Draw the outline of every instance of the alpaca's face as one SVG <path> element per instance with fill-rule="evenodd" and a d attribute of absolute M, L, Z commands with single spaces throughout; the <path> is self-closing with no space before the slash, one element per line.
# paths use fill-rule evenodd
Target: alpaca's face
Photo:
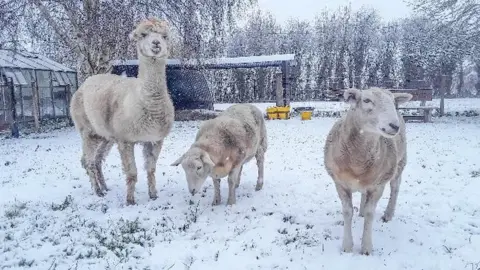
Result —
<path fill-rule="evenodd" d="M 157 58 L 167 58 L 169 49 L 168 47 L 169 43 L 169 34 L 167 24 L 165 21 L 159 21 L 155 19 L 151 19 L 143 22 L 139 24 L 135 30 L 130 34 L 131 39 L 135 40 L 137 43 L 137 48 L 139 53 L 146 57 Z"/>
<path fill-rule="evenodd" d="M 376 133 L 388 138 L 392 137 L 398 134 L 400 126 L 400 121 L 394 103 L 401 104 L 410 100 L 412 96 L 409 94 L 400 93 L 392 94 L 391 92 L 378 89 L 369 89 L 360 91 L 356 89 L 346 89 L 344 96 L 346 101 L 351 104 L 351 106 L 354 110 L 355 116 L 358 123 L 362 129 L 369 132 Z"/>

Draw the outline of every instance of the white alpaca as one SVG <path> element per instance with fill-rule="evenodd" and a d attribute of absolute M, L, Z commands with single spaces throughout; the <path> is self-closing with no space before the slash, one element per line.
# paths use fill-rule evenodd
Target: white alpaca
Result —
<path fill-rule="evenodd" d="M 126 175 L 127 187 L 127 205 L 135 204 L 134 193 L 137 180 L 137 171 L 134 154 L 134 145 L 140 142 L 143 146 L 143 153 L 145 160 L 145 168 L 148 174 L 148 183 L 149 195 L 152 200 L 157 198 L 155 173 L 156 163 L 161 150 L 164 138 L 168 135 L 172 127 L 174 119 L 174 108 L 167 87 L 165 70 L 169 47 L 167 22 L 155 19 L 143 20 L 130 35 L 131 40 L 136 42 L 139 65 L 138 78 L 128 78 L 112 74 L 102 74 L 89 77 L 72 97 L 70 110 L 74 124 L 82 137 L 83 150 L 81 162 L 90 178 L 93 190 L 99 196 L 104 196 L 107 189 L 102 171 L 102 162 L 108 154 L 114 143 L 118 144 L 123 170 Z"/>
<path fill-rule="evenodd" d="M 328 173 L 334 181 L 341 202 L 344 221 L 343 251 L 351 252 L 353 247 L 352 230 L 352 219 L 353 213 L 352 192 L 362 192 L 360 215 L 364 217 L 364 225 L 361 250 L 362 254 L 368 255 L 372 253 L 372 226 L 377 203 L 383 193 L 386 184 L 390 181 L 391 195 L 383 219 L 386 222 L 390 221 L 394 214 L 402 174 L 407 159 L 405 125 L 403 118 L 395 109 L 395 103 L 401 104 L 410 100 L 413 96 L 403 93 L 393 94 L 389 91 L 377 88 L 362 91 L 355 89 L 345 90 L 344 97 L 351 107 L 343 118 L 334 124 L 326 140 L 324 151 L 324 164 Z"/>
<path fill-rule="evenodd" d="M 229 205 L 235 204 L 236 200 L 235 189 L 239 186 L 242 169 L 244 164 L 248 162 L 254 157 L 256 158 L 258 170 L 258 176 L 256 190 L 261 190 L 263 186 L 264 170 L 264 155 L 267 149 L 267 136 L 264 118 L 262 112 L 255 106 L 248 104 L 238 104 L 230 107 L 215 118 L 204 122 L 201 126 L 197 134 L 195 141 L 191 146 L 189 150 L 173 163 L 172 166 L 177 166 L 181 163 L 185 173 L 190 193 L 194 195 L 200 190 L 205 181 L 208 176 L 212 177 L 215 191 L 214 198 L 212 205 L 217 205 L 221 202 L 220 189 L 220 182 L 221 178 L 228 176 L 229 193 L 227 203 Z"/>

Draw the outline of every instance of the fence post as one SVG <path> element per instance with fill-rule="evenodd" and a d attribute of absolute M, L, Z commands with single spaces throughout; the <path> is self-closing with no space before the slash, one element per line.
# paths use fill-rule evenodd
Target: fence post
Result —
<path fill-rule="evenodd" d="M 36 132 L 38 132 L 40 129 L 40 123 L 39 96 L 38 89 L 35 81 L 31 83 L 32 91 L 32 113 L 34 120 Z"/>
<path fill-rule="evenodd" d="M 16 101 L 14 87 L 13 80 L 14 79 L 10 78 L 7 81 L 7 85 L 10 91 L 11 103 L 10 101 L 11 106 L 12 120 L 10 124 L 11 126 L 11 131 L 12 137 L 17 138 L 19 138 L 19 132 L 17 120 L 16 111 Z"/>
<path fill-rule="evenodd" d="M 71 85 L 69 84 L 65 86 L 65 92 L 66 106 L 65 110 L 67 118 L 68 118 L 69 124 L 71 126 L 73 126 L 73 122 L 70 114 L 70 110 L 71 92 Z"/>

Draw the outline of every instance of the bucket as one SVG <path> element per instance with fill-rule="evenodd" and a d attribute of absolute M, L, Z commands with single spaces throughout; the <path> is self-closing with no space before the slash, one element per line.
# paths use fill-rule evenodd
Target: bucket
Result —
<path fill-rule="evenodd" d="M 301 120 L 311 120 L 312 112 L 313 111 L 302 111 L 301 114 Z"/>

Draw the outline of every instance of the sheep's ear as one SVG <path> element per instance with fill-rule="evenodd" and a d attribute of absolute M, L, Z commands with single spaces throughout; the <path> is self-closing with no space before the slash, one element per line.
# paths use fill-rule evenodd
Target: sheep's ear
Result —
<path fill-rule="evenodd" d="M 183 155 L 174 162 L 170 165 L 172 166 L 178 166 L 183 160 L 185 156 L 185 154 Z"/>
<path fill-rule="evenodd" d="M 346 89 L 344 92 L 344 98 L 345 102 L 351 104 L 351 105 L 355 105 L 361 98 L 361 91 L 357 89 L 351 88 L 350 89 Z"/>
<path fill-rule="evenodd" d="M 394 94 L 395 103 L 398 104 L 402 104 L 407 102 L 410 101 L 413 96 L 411 94 L 407 93 L 394 93 L 393 96 Z"/>
<path fill-rule="evenodd" d="M 210 167 L 214 167 L 215 165 L 213 161 L 211 159 L 208 153 L 206 151 L 202 156 L 202 160 L 204 163 L 205 164 L 209 166 Z"/>

